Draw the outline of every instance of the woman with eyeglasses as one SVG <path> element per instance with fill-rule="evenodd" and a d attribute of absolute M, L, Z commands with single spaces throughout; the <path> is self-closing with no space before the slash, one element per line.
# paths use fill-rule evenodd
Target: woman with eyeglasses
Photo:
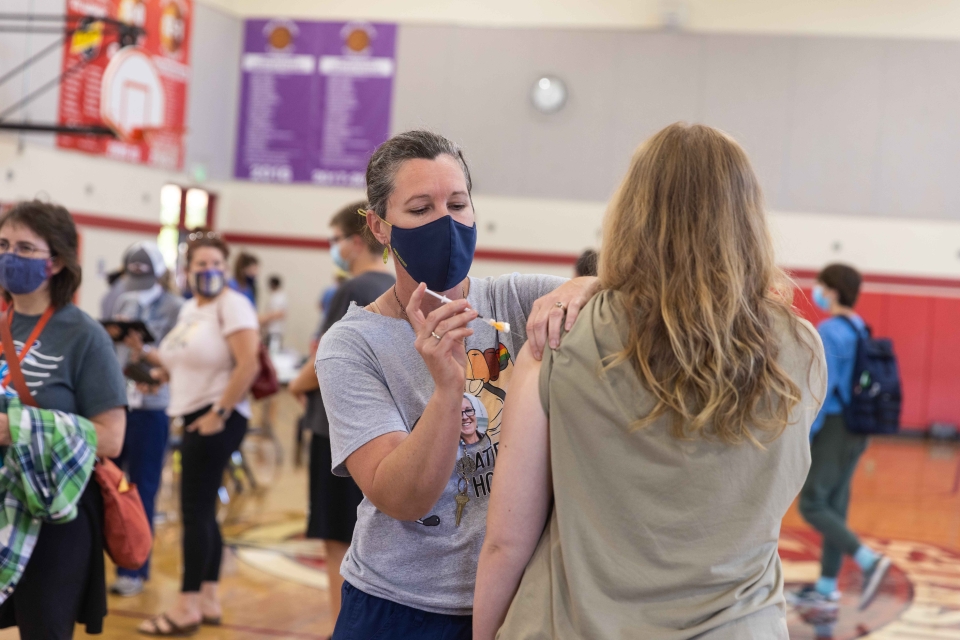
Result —
<path fill-rule="evenodd" d="M 479 404 L 474 396 L 465 393 L 461 406 L 461 439 L 465 444 L 472 445 L 477 443 L 485 436 L 486 426 L 481 430 L 479 426 L 479 418 L 477 409 L 474 403 Z"/>
<path fill-rule="evenodd" d="M 182 308 L 176 325 L 163 340 L 158 350 L 141 355 L 158 368 L 152 373 L 160 381 L 169 381 L 170 395 L 168 415 L 183 421 L 181 496 L 183 532 L 183 578 L 180 596 L 172 608 L 137 627 L 140 633 L 153 636 L 181 636 L 196 633 L 202 624 L 219 625 L 222 615 L 218 585 L 223 543 L 216 515 L 216 504 L 223 474 L 231 455 L 238 449 L 247 430 L 251 407 L 245 397 L 258 372 L 259 326 L 256 312 L 246 296 L 225 286 L 229 247 L 216 233 L 200 230 L 190 235 L 187 251 L 188 282 L 194 295 Z"/>
<path fill-rule="evenodd" d="M 40 408 L 65 412 L 89 419 L 96 429 L 96 455 L 111 458 L 121 454 L 126 424 L 126 386 L 112 341 L 103 327 L 71 302 L 81 282 L 77 232 L 70 213 L 60 206 L 34 201 L 20 203 L 0 217 L 0 285 L 10 309 L 0 321 L 9 323 L 27 388 Z M 13 593 L 0 604 L 0 628 L 18 626 L 20 637 L 27 640 L 72 638 L 76 623 L 86 624 L 87 633 L 100 634 L 107 609 L 103 538 L 104 508 L 99 486 L 90 479 L 79 497 L 76 518 L 63 524 L 42 523 L 36 543 Z M 6 412 L 7 402 L 18 396 L 5 357 L 0 367 L 0 448 L 11 445 L 10 420 Z M 16 562 L 16 555 L 3 555 L 4 573 Z M 4 545 L 13 538 L 8 530 L 4 535 Z M 12 480 L 8 475 L 3 486 L 8 489 Z M 70 455 L 77 464 L 79 450 Z"/>

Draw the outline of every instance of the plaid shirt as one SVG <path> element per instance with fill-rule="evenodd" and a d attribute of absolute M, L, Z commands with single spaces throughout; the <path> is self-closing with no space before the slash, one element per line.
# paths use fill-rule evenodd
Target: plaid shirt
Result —
<path fill-rule="evenodd" d="M 23 406 L 18 399 L 11 399 L 7 412 L 12 445 L 5 447 L 0 472 L 0 604 L 8 598 L 21 576 L 34 549 L 42 522 L 55 524 L 69 522 L 76 518 L 78 502 L 91 476 L 95 460 L 97 437 L 92 422 L 72 414 Z"/>

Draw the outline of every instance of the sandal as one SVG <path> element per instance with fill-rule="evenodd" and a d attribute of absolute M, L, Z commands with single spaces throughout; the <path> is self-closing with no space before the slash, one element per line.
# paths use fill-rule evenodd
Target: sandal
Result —
<path fill-rule="evenodd" d="M 149 636 L 160 637 L 187 637 L 196 634 L 200 628 L 200 624 L 196 623 L 189 625 L 181 626 L 172 621 L 168 615 L 165 613 L 150 619 L 152 630 L 137 629 L 138 633 Z M 159 623 L 162 620 L 170 630 L 166 631 L 162 630 Z"/>
<path fill-rule="evenodd" d="M 204 616 L 202 619 L 202 625 L 209 626 L 220 626 L 222 622 L 221 617 Z"/>

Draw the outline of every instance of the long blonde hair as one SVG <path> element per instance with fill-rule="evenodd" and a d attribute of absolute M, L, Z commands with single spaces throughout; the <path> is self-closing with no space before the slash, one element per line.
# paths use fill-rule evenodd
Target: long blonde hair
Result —
<path fill-rule="evenodd" d="M 780 343 L 773 326 L 777 316 L 787 316 L 796 336 L 799 324 L 791 309 L 789 278 L 775 265 L 773 246 L 765 218 L 761 190 L 745 152 L 729 136 L 708 126 L 675 123 L 660 131 L 639 148 L 606 216 L 600 260 L 601 289 L 617 291 L 628 314 L 630 330 L 624 351 L 606 364 L 629 361 L 656 400 L 653 410 L 636 425 L 642 428 L 666 415 L 671 417 L 671 434 L 680 439 L 715 438 L 732 445 L 746 441 L 762 446 L 752 430 L 769 433 L 769 440 L 779 437 L 788 423 L 790 412 L 801 401 L 801 391 L 777 361 Z"/>

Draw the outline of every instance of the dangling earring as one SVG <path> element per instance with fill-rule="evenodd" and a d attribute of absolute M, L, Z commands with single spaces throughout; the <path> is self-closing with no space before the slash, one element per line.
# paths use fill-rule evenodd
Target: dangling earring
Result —
<path fill-rule="evenodd" d="M 383 260 L 384 264 L 388 264 L 389 250 L 387 246 L 384 247 Z"/>

